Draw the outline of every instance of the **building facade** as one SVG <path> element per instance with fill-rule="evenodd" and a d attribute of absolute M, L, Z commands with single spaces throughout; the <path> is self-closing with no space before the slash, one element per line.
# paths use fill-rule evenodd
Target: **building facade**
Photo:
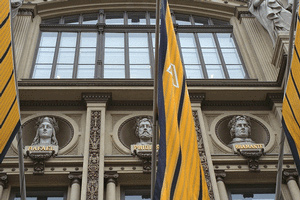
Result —
<path fill-rule="evenodd" d="M 75 200 L 97 199 L 102 200 L 129 200 L 150 199 L 151 169 L 151 161 L 149 157 L 138 154 L 131 150 L 131 145 L 137 145 L 140 141 L 137 131 L 139 120 L 145 118 L 151 119 L 153 112 L 153 87 L 155 45 L 155 1 L 150 0 L 25 0 L 13 22 L 15 53 L 21 113 L 26 183 L 28 199 Z M 282 30 L 274 30 L 272 37 L 255 16 L 247 9 L 252 2 L 240 0 L 171 0 L 169 2 L 178 43 L 186 75 L 198 139 L 198 147 L 209 188 L 211 199 L 220 200 L 261 199 L 274 199 L 280 136 L 281 138 L 281 113 L 284 75 L 287 59 L 289 32 Z M 14 141 L 3 162 L 0 166 L 0 194 L 2 200 L 20 200 L 17 140 Z M 299 199 L 298 175 L 287 143 L 284 147 L 283 177 L 281 194 L 284 200 Z M 238 124 L 236 116 L 244 116 L 244 125 L 247 130 L 247 142 L 236 141 Z M 43 131 L 55 135 L 55 139 L 37 138 Z M 285 6 L 289 3 L 282 0 L 281 4 Z"/>

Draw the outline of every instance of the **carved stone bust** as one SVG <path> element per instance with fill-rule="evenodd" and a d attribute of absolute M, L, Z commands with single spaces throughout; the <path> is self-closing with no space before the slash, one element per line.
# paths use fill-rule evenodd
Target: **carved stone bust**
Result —
<path fill-rule="evenodd" d="M 53 118 L 47 117 L 42 117 L 44 118 L 39 118 L 37 122 L 37 129 L 35 138 L 33 140 L 32 145 L 53 145 L 58 146 L 58 142 L 56 138 L 56 133 L 58 130 L 58 125 L 54 117 Z"/>
<path fill-rule="evenodd" d="M 137 119 L 137 124 L 135 133 L 136 135 L 140 140 L 141 141 L 136 144 L 138 145 L 148 145 L 152 143 L 152 128 L 153 126 L 151 120 L 148 118 L 143 118 L 141 119 Z"/>
<path fill-rule="evenodd" d="M 228 145 L 228 147 L 232 148 L 234 144 L 257 144 L 250 138 L 251 134 L 251 125 L 250 118 L 246 116 L 235 116 L 229 121 L 228 126 L 229 130 L 230 128 L 230 133 L 232 140 Z"/>

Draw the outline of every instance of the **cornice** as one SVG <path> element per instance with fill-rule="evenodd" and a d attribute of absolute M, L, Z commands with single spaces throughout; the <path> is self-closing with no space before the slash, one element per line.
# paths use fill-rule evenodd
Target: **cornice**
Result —
<path fill-rule="evenodd" d="M 106 103 L 110 101 L 112 97 L 112 94 L 110 93 L 83 93 L 82 95 L 82 99 L 87 103 Z"/>
<path fill-rule="evenodd" d="M 42 86 L 40 87 L 47 86 L 59 87 L 75 86 L 73 87 L 80 86 L 153 86 L 153 79 L 122 79 L 124 80 L 118 79 L 86 79 L 82 80 L 78 79 L 23 79 L 20 81 L 18 81 L 18 86 L 21 87 Z M 215 79 L 187 80 L 187 86 L 201 86 L 224 87 L 281 87 L 281 77 L 277 81 L 263 82 L 259 81 L 256 79 Z"/>
<path fill-rule="evenodd" d="M 32 106 L 35 107 L 57 106 L 58 107 L 80 107 L 85 106 L 84 102 L 82 101 L 67 101 L 63 100 L 59 101 L 55 100 L 51 101 L 27 101 L 21 100 L 20 103 L 21 108 L 24 107 Z"/>

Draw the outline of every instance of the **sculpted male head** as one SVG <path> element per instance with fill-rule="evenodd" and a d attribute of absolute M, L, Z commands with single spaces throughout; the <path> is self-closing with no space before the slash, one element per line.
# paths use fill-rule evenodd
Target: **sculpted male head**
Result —
<path fill-rule="evenodd" d="M 228 124 L 228 126 L 230 129 L 230 134 L 232 138 L 249 138 L 251 135 L 251 125 L 250 118 L 246 116 L 234 116 L 230 121 Z"/>
<path fill-rule="evenodd" d="M 44 118 L 39 118 L 37 122 L 37 130 L 36 135 L 32 143 L 32 145 L 58 145 L 58 143 L 56 137 L 56 133 L 58 130 L 58 125 L 55 119 L 56 118 L 42 117 Z"/>
<path fill-rule="evenodd" d="M 135 132 L 138 137 L 140 138 L 141 142 L 151 142 L 152 134 L 152 123 L 150 119 L 148 118 L 137 119 L 137 127 Z"/>

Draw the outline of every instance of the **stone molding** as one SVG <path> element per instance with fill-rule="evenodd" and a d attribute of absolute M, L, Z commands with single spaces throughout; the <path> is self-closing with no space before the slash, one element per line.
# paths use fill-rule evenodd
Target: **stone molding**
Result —
<path fill-rule="evenodd" d="M 110 100 L 111 100 L 112 97 L 111 93 L 83 93 L 82 96 L 83 100 L 87 103 L 106 103 Z"/>

